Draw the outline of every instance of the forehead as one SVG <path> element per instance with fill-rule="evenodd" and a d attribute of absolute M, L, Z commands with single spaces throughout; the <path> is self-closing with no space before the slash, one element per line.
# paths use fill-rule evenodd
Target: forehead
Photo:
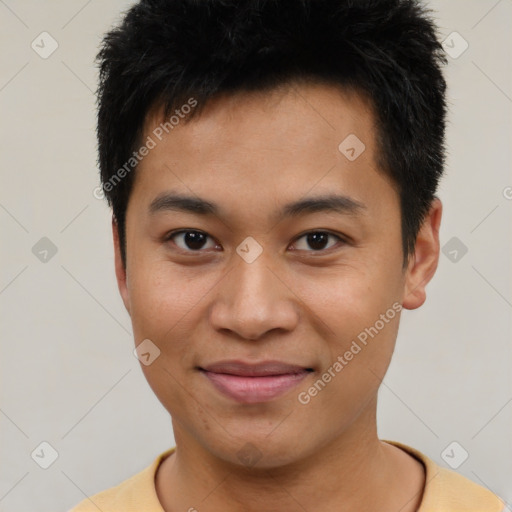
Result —
<path fill-rule="evenodd" d="M 374 113 L 371 101 L 360 92 L 325 83 L 315 82 L 299 82 L 286 84 L 269 90 L 247 92 L 243 91 L 222 94 L 208 99 L 204 105 L 198 105 L 199 114 L 192 116 L 182 115 L 178 118 L 174 113 L 182 110 L 179 106 L 165 118 L 162 105 L 155 105 L 148 113 L 145 120 L 143 131 L 146 135 L 152 135 L 172 117 L 173 126 L 168 126 L 176 142 L 185 143 L 181 150 L 200 147 L 206 149 L 208 145 L 212 145 L 236 141 L 238 147 L 260 150 L 278 150 L 293 147 L 311 149 L 310 144 L 315 136 L 319 141 L 331 138 L 336 140 L 345 135 L 347 130 L 351 130 L 369 145 L 373 147 L 374 129 Z"/>
<path fill-rule="evenodd" d="M 146 118 L 143 140 L 151 137 L 156 145 L 139 164 L 136 175 L 136 185 L 149 203 L 167 189 L 177 189 L 206 198 L 215 196 L 215 201 L 237 200 L 240 206 L 260 208 L 269 198 L 276 205 L 285 196 L 295 199 L 310 191 L 323 195 L 338 191 L 350 194 L 356 201 L 363 202 L 382 199 L 382 187 L 394 188 L 389 179 L 377 168 L 375 123 L 371 102 L 360 94 L 331 85 L 310 83 L 293 85 L 263 92 L 239 92 L 210 99 L 199 113 L 188 121 L 182 111 L 179 119 L 175 114 L 173 125 L 167 124 L 168 133 L 161 128 L 165 122 L 162 108 L 153 108 Z"/>

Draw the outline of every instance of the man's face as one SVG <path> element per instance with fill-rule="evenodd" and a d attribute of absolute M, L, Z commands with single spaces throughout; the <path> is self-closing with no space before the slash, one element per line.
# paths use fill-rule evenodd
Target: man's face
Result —
<path fill-rule="evenodd" d="M 159 141 L 152 131 L 162 122 L 161 111 L 148 117 L 143 142 L 149 135 L 158 143 L 139 164 L 126 216 L 127 264 L 125 276 L 116 245 L 117 271 L 121 293 L 132 320 L 136 345 L 149 339 L 161 352 L 151 364 L 141 366 L 152 389 L 172 416 L 176 442 L 189 443 L 224 460 L 239 464 L 248 442 L 268 467 L 303 458 L 349 433 L 372 424 L 378 387 L 389 365 L 398 329 L 400 305 L 407 299 L 409 269 L 403 273 L 399 197 L 392 182 L 377 168 L 374 118 L 370 107 L 361 97 L 324 85 L 308 84 L 273 93 L 243 94 L 213 100 L 197 119 L 179 124 Z M 225 377 L 203 371 L 208 365 L 229 360 L 254 364 L 273 360 L 311 370 L 293 376 L 259 377 L 251 388 L 248 377 Z M 282 214 L 288 204 L 328 196 L 345 196 L 345 207 L 334 209 L 308 209 Z M 209 201 L 217 210 L 206 214 L 172 208 L 166 193 Z M 222 391 L 213 383 L 219 380 L 229 391 Z M 272 394 L 271 386 L 283 386 L 280 393 Z"/>

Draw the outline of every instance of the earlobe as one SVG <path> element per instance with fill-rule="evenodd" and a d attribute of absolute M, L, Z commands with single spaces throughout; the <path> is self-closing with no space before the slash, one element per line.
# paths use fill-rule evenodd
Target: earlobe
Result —
<path fill-rule="evenodd" d="M 115 270 L 118 287 L 120 293 L 124 304 L 129 314 L 131 314 L 130 299 L 130 295 L 127 280 L 127 272 L 122 260 L 120 242 L 117 222 L 114 216 L 112 216 L 112 230 L 114 246 L 115 266 Z"/>
<path fill-rule="evenodd" d="M 435 197 L 432 202 L 430 209 L 422 224 L 417 236 L 414 253 L 411 257 L 406 271 L 405 284 L 405 290 L 403 302 L 403 308 L 412 310 L 419 307 L 426 301 L 426 286 L 434 275 L 438 265 L 440 249 L 439 234 L 439 230 L 442 214 L 442 204 L 439 198 Z"/>

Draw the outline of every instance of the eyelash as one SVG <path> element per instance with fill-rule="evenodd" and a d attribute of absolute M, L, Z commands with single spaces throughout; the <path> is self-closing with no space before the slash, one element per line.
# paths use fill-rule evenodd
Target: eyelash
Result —
<path fill-rule="evenodd" d="M 344 245 L 349 243 L 346 239 L 339 235 L 330 231 L 324 230 L 311 230 L 297 236 L 293 243 L 295 244 L 297 241 L 311 234 L 322 234 L 336 238 L 336 239 Z M 164 237 L 164 242 L 168 242 L 178 235 L 188 233 L 197 233 L 205 235 L 209 238 L 214 239 L 209 235 L 202 231 L 194 229 L 183 229 L 171 232 Z M 173 242 L 176 247 L 177 247 L 178 251 L 184 254 L 197 253 L 206 252 L 202 249 L 196 250 L 187 250 L 179 247 Z M 325 249 L 313 250 L 306 250 L 306 252 L 313 253 L 327 253 L 336 248 L 336 244 Z M 304 251 L 302 248 L 297 251 Z"/>

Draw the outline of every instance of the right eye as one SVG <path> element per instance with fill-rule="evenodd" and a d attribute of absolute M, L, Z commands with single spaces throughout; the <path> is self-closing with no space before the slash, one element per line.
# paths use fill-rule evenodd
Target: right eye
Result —
<path fill-rule="evenodd" d="M 210 236 L 202 231 L 194 230 L 181 230 L 172 232 L 165 237 L 165 241 L 173 240 L 173 243 L 181 250 L 187 252 L 205 252 L 200 250 L 204 248 L 206 242 Z M 212 238 L 213 248 L 218 246 Z"/>

